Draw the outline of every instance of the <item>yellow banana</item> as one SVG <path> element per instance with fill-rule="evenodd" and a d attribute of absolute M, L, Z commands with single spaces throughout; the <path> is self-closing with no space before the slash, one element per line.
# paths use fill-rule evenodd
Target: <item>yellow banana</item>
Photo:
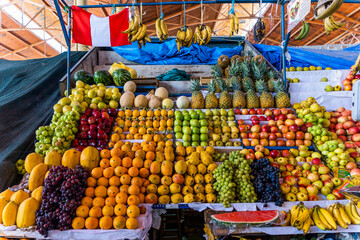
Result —
<path fill-rule="evenodd" d="M 237 16 L 235 14 L 234 16 L 234 26 L 235 24 L 234 29 L 237 34 L 239 30 L 239 20 Z"/>
<path fill-rule="evenodd" d="M 298 217 L 300 210 L 298 206 L 299 205 L 295 205 L 291 208 L 290 212 L 291 214 L 291 218 L 290 225 L 293 226 L 294 226 L 294 224 L 296 220 L 297 216 Z"/>
<path fill-rule="evenodd" d="M 322 222 L 319 217 L 318 212 L 315 208 L 313 211 L 313 213 L 312 218 L 315 224 L 318 228 L 322 230 L 326 230 L 326 228 L 324 224 Z"/>
<path fill-rule="evenodd" d="M 344 208 L 345 212 L 349 217 L 350 218 L 352 223 L 355 224 L 360 224 L 360 221 L 352 215 L 351 206 L 350 202 L 346 204 Z"/>
<path fill-rule="evenodd" d="M 334 16 L 330 16 L 330 20 L 333 25 L 337 26 L 337 28 L 341 28 L 343 26 L 347 24 L 345 23 L 338 22 L 332 17 Z"/>
<path fill-rule="evenodd" d="M 205 26 L 202 26 L 201 35 L 204 42 L 206 43 L 208 36 L 208 31 L 207 31 Z"/>
<path fill-rule="evenodd" d="M 129 26 L 127 30 L 123 31 L 121 32 L 123 33 L 127 33 L 128 35 L 131 31 L 134 25 L 133 17 L 132 17 L 129 23 Z"/>
<path fill-rule="evenodd" d="M 233 15 L 234 14 L 231 14 L 230 25 L 229 37 L 231 37 L 233 35 L 234 29 L 234 25 L 235 21 Z"/>
<path fill-rule="evenodd" d="M 352 222 L 350 218 L 346 212 L 345 213 L 344 206 L 342 204 L 338 203 L 337 206 L 337 207 L 339 210 L 340 214 L 342 218 L 346 224 L 351 224 Z"/>
<path fill-rule="evenodd" d="M 179 37 L 181 41 L 184 41 L 186 36 L 186 32 L 182 29 L 180 33 L 180 37 Z"/>
<path fill-rule="evenodd" d="M 302 212 L 300 213 L 295 221 L 295 224 L 299 224 L 303 223 L 308 219 L 309 215 L 309 211 L 303 204 L 302 208 Z"/>
<path fill-rule="evenodd" d="M 131 35 L 134 35 L 140 30 L 139 27 L 140 26 L 138 17 L 134 16 L 133 24 L 132 28 L 130 32 Z"/>
<path fill-rule="evenodd" d="M 319 210 L 324 217 L 331 227 L 332 229 L 336 230 L 337 228 L 337 227 L 336 223 L 334 219 L 331 215 L 326 209 L 322 208 L 319 209 Z"/>
<path fill-rule="evenodd" d="M 185 42 L 187 43 L 192 42 L 193 38 L 193 32 L 190 27 L 187 27 L 186 31 L 186 35 Z"/>
<path fill-rule="evenodd" d="M 143 24 L 140 30 L 139 29 L 140 33 L 136 38 L 136 40 L 140 40 L 144 38 L 145 37 L 147 28 L 145 24 Z"/>
<path fill-rule="evenodd" d="M 338 206 L 335 206 L 333 209 L 333 213 L 334 217 L 339 225 L 341 227 L 346 229 L 348 227 L 344 220 L 343 219 L 340 213 Z"/>
<path fill-rule="evenodd" d="M 208 44 L 210 42 L 212 33 L 211 28 L 209 26 L 205 26 L 206 29 L 208 34 L 206 35 L 208 36 L 206 42 L 205 40 L 205 44 Z"/>
<path fill-rule="evenodd" d="M 311 221 L 312 222 L 310 215 L 303 224 L 303 228 L 301 229 L 303 229 L 303 233 L 306 234 L 307 234 L 311 225 Z"/>
<path fill-rule="evenodd" d="M 303 228 L 304 223 L 300 223 L 302 224 L 295 225 L 295 226 L 298 230 L 302 230 Z"/>
<path fill-rule="evenodd" d="M 161 43 L 163 40 L 163 32 L 162 32 L 160 24 L 161 20 L 159 17 L 156 21 L 155 26 L 157 36 L 159 39 Z"/>
<path fill-rule="evenodd" d="M 356 205 L 352 202 L 350 204 L 351 208 L 351 212 L 353 216 L 354 217 L 359 220 L 360 220 L 360 217 L 357 211 Z"/>
<path fill-rule="evenodd" d="M 177 46 L 178 52 L 180 52 L 181 46 L 180 42 L 176 39 Z"/>
<path fill-rule="evenodd" d="M 151 42 L 151 40 L 146 34 L 144 39 L 148 42 Z"/>
<path fill-rule="evenodd" d="M 320 210 L 322 208 L 318 207 L 316 211 L 317 211 L 319 218 L 323 224 L 324 224 L 326 228 L 330 230 L 332 229 L 332 225 L 330 225 L 330 224 L 327 220 L 325 216 L 324 216 Z"/>
<path fill-rule="evenodd" d="M 333 210 L 335 206 L 334 205 L 333 203 L 331 206 L 330 204 L 327 208 L 327 210 L 332 217 L 333 215 Z"/>
<path fill-rule="evenodd" d="M 291 215 L 289 210 L 289 212 L 281 211 L 282 214 L 285 214 L 286 218 L 285 216 L 284 223 L 280 226 L 289 226 Z"/>
<path fill-rule="evenodd" d="M 166 40 L 168 36 L 168 29 L 166 24 L 164 20 L 163 19 L 160 21 L 160 25 L 163 35 L 163 40 Z"/>

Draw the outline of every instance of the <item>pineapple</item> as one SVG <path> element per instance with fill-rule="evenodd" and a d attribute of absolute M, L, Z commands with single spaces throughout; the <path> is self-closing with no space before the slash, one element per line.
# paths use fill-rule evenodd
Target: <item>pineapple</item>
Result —
<path fill-rule="evenodd" d="M 204 99 L 203 95 L 200 90 L 200 80 L 196 79 L 197 80 L 191 80 L 191 90 L 192 94 L 191 99 L 191 108 L 196 109 L 200 109 L 204 108 Z"/>
<path fill-rule="evenodd" d="M 243 78 L 242 83 L 243 83 L 243 87 L 244 91 L 248 92 L 246 91 L 250 90 L 255 90 L 255 86 L 252 79 L 248 77 L 244 77 L 246 78 Z"/>
<path fill-rule="evenodd" d="M 255 87 L 253 82 L 251 78 L 250 79 L 251 70 L 250 63 L 246 61 L 244 61 L 240 63 L 240 69 L 242 76 L 242 83 L 244 91 L 246 91 L 251 90 L 249 89 L 255 90 Z"/>
<path fill-rule="evenodd" d="M 260 104 L 259 102 L 259 98 L 254 90 L 251 89 L 247 91 L 246 98 L 247 104 L 247 108 L 259 108 Z"/>
<path fill-rule="evenodd" d="M 274 92 L 274 83 L 276 80 L 277 76 L 276 72 L 271 70 L 271 71 L 268 72 L 268 88 L 270 92 Z"/>
<path fill-rule="evenodd" d="M 253 64 L 253 69 L 254 77 L 256 81 L 255 83 L 256 89 L 257 92 L 261 93 L 259 88 L 257 87 L 259 86 L 263 87 L 265 85 L 262 83 L 265 83 L 264 76 L 265 73 L 263 67 L 255 62 Z M 260 81 L 262 82 L 260 84 L 256 84 Z M 265 89 L 262 88 L 262 91 L 265 91 Z M 266 89 L 267 92 L 267 87 Z"/>
<path fill-rule="evenodd" d="M 218 64 L 217 64 L 212 67 L 212 73 L 213 79 L 216 79 L 215 83 L 214 81 L 216 92 L 219 93 L 221 92 L 219 86 L 218 87 L 218 83 L 217 79 L 222 77 L 222 70 Z"/>
<path fill-rule="evenodd" d="M 241 83 L 238 81 L 236 80 L 232 82 L 233 90 L 234 91 L 232 103 L 233 106 L 231 107 L 236 108 L 246 108 L 246 100 L 245 95 L 241 90 Z"/>
<path fill-rule="evenodd" d="M 283 83 L 282 79 L 278 79 L 278 80 L 274 82 L 274 88 L 276 93 L 275 98 L 275 104 L 277 108 L 286 108 L 290 107 L 290 100 L 289 96 L 285 91 L 285 87 Z"/>
<path fill-rule="evenodd" d="M 219 106 L 220 108 L 224 108 L 226 109 L 231 108 L 231 96 L 228 91 L 228 87 L 225 81 L 221 79 L 219 79 L 219 85 L 221 92 L 219 99 Z"/>
<path fill-rule="evenodd" d="M 209 94 L 205 97 L 205 108 L 208 109 L 218 108 L 218 100 L 215 94 L 216 88 L 215 82 L 217 82 L 213 79 L 212 78 L 210 83 L 208 83 L 208 90 Z"/>
<path fill-rule="evenodd" d="M 263 80 L 258 80 L 256 83 L 256 88 L 260 94 L 260 98 L 259 96 L 260 102 L 260 107 L 263 108 L 273 108 L 274 106 L 274 99 L 271 93 L 268 92 L 268 90 L 266 82 Z"/>
<path fill-rule="evenodd" d="M 240 82 L 241 81 L 239 75 L 240 77 L 240 65 L 237 59 L 236 61 L 232 62 L 229 70 L 229 78 L 228 80 L 231 85 L 234 81 L 236 81 Z M 241 89 L 241 84 L 240 87 Z"/>

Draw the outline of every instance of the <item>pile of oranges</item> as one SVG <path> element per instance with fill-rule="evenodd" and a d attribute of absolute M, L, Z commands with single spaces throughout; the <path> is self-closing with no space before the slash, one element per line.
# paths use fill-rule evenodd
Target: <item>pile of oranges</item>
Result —
<path fill-rule="evenodd" d="M 148 142 L 153 141 L 158 142 L 162 140 L 172 139 L 173 137 L 169 132 L 173 130 L 174 120 L 174 111 L 165 109 L 159 110 L 144 110 L 146 109 L 139 110 L 118 110 L 118 116 L 115 121 L 116 125 L 113 129 L 113 133 L 110 138 L 109 145 L 108 143 L 109 148 L 113 148 L 119 140 L 131 140 L 135 139 L 138 140 L 142 139 Z"/>

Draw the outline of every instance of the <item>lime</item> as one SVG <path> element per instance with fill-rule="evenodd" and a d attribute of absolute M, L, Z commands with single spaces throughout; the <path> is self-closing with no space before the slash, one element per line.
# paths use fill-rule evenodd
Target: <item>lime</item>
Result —
<path fill-rule="evenodd" d="M 109 104 L 110 108 L 116 108 L 114 109 L 118 108 L 119 104 L 118 102 L 114 100 L 110 100 Z"/>
<path fill-rule="evenodd" d="M 108 107 L 107 106 L 104 102 L 99 102 L 98 105 L 99 110 L 100 109 L 104 109 Z"/>
<path fill-rule="evenodd" d="M 188 142 L 191 141 L 191 135 L 187 134 L 183 134 L 182 139 L 182 140 L 186 142 L 187 140 Z"/>
<path fill-rule="evenodd" d="M 183 134 L 181 132 L 177 132 L 176 134 L 175 132 L 175 138 L 178 139 L 182 139 L 183 138 Z"/>

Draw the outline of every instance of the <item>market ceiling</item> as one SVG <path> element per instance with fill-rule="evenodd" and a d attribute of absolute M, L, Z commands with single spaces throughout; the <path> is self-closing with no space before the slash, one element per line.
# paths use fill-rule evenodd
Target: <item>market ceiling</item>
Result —
<path fill-rule="evenodd" d="M 0 7 L 1 28 L 0 33 L 0 59 L 22 60 L 55 56 L 66 49 L 66 45 L 52 0 L 2 0 Z M 294 29 L 289 46 L 333 44 L 343 44 L 359 42 L 360 37 L 359 30 L 360 4 L 346 3 L 333 15 L 338 21 L 345 22 L 345 26 L 326 36 L 322 20 L 314 20 L 312 12 L 306 18 L 310 26 L 310 32 L 307 38 L 295 42 L 294 37 L 300 32 L 301 24 Z M 280 45 L 280 7 L 275 4 L 267 3 L 275 0 L 264 0 L 260 11 L 258 0 L 250 0 L 258 3 L 235 3 L 236 15 L 243 21 L 240 26 L 241 31 L 238 35 L 245 36 L 253 43 L 252 28 L 260 12 L 266 23 L 266 36 L 260 43 L 274 45 Z M 204 4 L 204 24 L 209 25 L 213 31 L 213 36 L 228 36 L 228 14 L 231 4 L 222 4 L 229 0 L 217 0 L 218 4 Z M 166 2 L 174 2 L 170 0 L 165 0 L 163 6 L 164 17 L 170 31 L 170 35 L 175 35 L 179 27 L 183 25 L 183 5 L 166 5 Z M 143 6 L 143 21 L 148 27 L 150 37 L 155 37 L 155 21 L 160 15 L 160 6 Z M 186 1 L 186 23 L 189 27 L 196 27 L 200 22 L 200 4 L 189 4 L 199 1 Z M 113 8 L 105 8 L 87 9 L 98 16 L 110 16 Z M 88 0 L 88 5 L 102 5 L 109 4 L 109 0 Z M 120 3 L 127 4 L 133 2 L 125 0 L 118 1 L 110 0 L 110 4 Z M 64 5 L 60 3 L 63 13 L 63 18 L 67 23 L 67 16 Z M 143 3 L 154 3 L 154 0 L 144 0 Z M 66 0 L 67 4 L 72 5 L 74 1 Z M 353 2 L 355 0 L 344 0 Z M 181 3 L 184 1 L 176 1 Z"/>

